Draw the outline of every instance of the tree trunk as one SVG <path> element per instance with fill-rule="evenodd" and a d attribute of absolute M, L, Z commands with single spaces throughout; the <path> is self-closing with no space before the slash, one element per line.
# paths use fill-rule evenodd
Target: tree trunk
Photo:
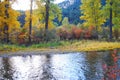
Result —
<path fill-rule="evenodd" d="M 31 0 L 30 11 L 30 16 L 29 29 L 29 43 L 31 43 L 31 39 L 32 31 L 32 12 L 33 0 Z"/>
<path fill-rule="evenodd" d="M 109 39 L 112 40 L 112 9 L 111 7 L 110 9 L 110 29 L 109 27 L 110 31 Z M 110 4 L 112 8 L 112 2 L 110 2 Z"/>
<path fill-rule="evenodd" d="M 9 42 L 9 27 L 7 23 L 8 22 L 5 22 L 4 25 L 4 42 L 7 43 Z M 5 4 L 5 17 L 4 17 L 6 21 L 8 18 L 9 18 L 8 7 L 9 9 L 9 4 L 9 0 L 5 0 L 7 3 L 8 1 L 8 3 Z"/>
<path fill-rule="evenodd" d="M 46 7 L 46 12 L 45 25 L 45 31 L 49 30 L 48 29 L 49 16 L 49 8 L 50 0 L 47 0 L 45 7 Z"/>

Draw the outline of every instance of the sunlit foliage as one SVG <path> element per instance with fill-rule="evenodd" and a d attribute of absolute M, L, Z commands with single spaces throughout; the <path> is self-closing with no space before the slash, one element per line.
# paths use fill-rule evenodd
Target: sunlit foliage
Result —
<path fill-rule="evenodd" d="M 29 29 L 30 16 L 30 11 L 26 11 L 25 14 L 26 15 L 25 19 L 25 23 L 24 27 L 25 29 Z M 33 14 L 32 17 L 32 25 L 33 27 L 37 25 L 38 21 L 38 16 L 37 16 Z"/>
<path fill-rule="evenodd" d="M 113 24 L 112 25 L 113 34 L 117 40 L 119 36 L 117 35 L 119 35 L 120 27 L 120 9 L 119 11 L 120 7 L 120 1 L 118 0 L 106 0 L 106 4 L 103 8 L 104 10 L 103 14 L 104 12 L 104 17 L 108 20 L 113 19 L 111 21 L 113 22 L 109 24 Z M 112 10 L 111 15 L 111 19 L 110 16 L 110 10 Z"/>
<path fill-rule="evenodd" d="M 80 16 L 80 19 L 84 20 L 84 24 L 83 22 L 84 26 L 89 26 L 87 27 L 92 26 L 96 27 L 96 29 L 97 31 L 99 27 L 100 29 L 100 27 L 103 23 L 104 25 L 105 19 L 103 15 L 103 12 L 101 8 L 102 8 L 101 3 L 101 1 L 99 0 L 81 0 L 82 4 L 80 7 L 80 8 L 82 11 L 82 16 Z"/>
<path fill-rule="evenodd" d="M 79 41 L 75 42 L 72 44 L 67 45 L 63 47 L 61 47 L 61 50 L 65 50 L 78 51 L 95 51 L 108 50 L 118 48 L 120 48 L 120 43 L 118 42 L 112 42 L 98 41 L 91 41 L 87 40 L 89 41 L 84 40 L 83 41 Z"/>
<path fill-rule="evenodd" d="M 119 11 L 120 7 L 120 1 L 118 0 L 106 0 L 106 5 L 103 7 L 104 11 L 104 18 L 105 16 L 108 20 L 109 19 L 110 11 L 109 11 L 111 7 L 113 12 L 111 13 L 113 13 L 112 18 L 113 16 L 113 23 L 115 27 L 118 27 L 120 24 L 120 18 L 119 20 L 120 14 L 120 9 Z M 112 6 L 109 4 L 112 3 Z"/>
<path fill-rule="evenodd" d="M 51 2 L 49 6 L 50 6 L 49 15 L 49 20 L 48 24 L 49 28 L 47 29 L 53 29 L 55 26 L 53 22 L 54 19 L 57 18 L 59 19 L 57 20 L 61 21 L 62 16 L 61 13 L 61 9 L 55 4 L 54 4 L 52 0 L 49 1 Z M 39 22 L 38 26 L 40 27 L 44 27 L 45 25 L 45 20 L 46 16 L 45 7 L 46 1 L 44 0 L 37 0 L 36 2 L 38 7 L 39 8 L 35 10 L 35 13 L 38 17 L 39 18 Z"/>
<path fill-rule="evenodd" d="M 11 41 L 13 42 L 16 41 L 17 35 L 16 37 L 17 34 L 20 30 L 20 24 L 17 19 L 20 14 L 20 13 L 16 11 L 11 8 L 11 5 L 9 1 L 4 1 L 0 2 L 0 40 L 3 40 L 5 36 L 4 29 L 5 24 L 7 24 L 8 28 L 8 32 L 10 40 Z M 6 9 L 5 5 L 8 4 L 9 4 L 9 7 L 7 8 L 8 14 L 9 15 L 6 19 Z"/>

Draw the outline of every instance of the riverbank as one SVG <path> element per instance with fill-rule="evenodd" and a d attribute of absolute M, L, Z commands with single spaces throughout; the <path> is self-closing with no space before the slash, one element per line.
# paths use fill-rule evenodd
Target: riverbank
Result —
<path fill-rule="evenodd" d="M 79 51 L 103 51 L 115 49 L 120 49 L 120 42 L 113 42 L 99 41 L 92 41 L 88 40 L 90 41 L 81 41 L 70 44 L 72 45 L 61 47 L 61 50 L 66 50 Z"/>
<path fill-rule="evenodd" d="M 14 45 L 0 44 L 0 54 L 18 54 L 16 55 L 21 54 L 27 53 L 30 54 L 28 53 L 33 54 L 40 54 L 53 53 L 57 53 L 72 52 L 78 52 L 93 51 L 102 51 L 116 49 L 120 49 L 120 42 L 113 42 L 99 41 L 83 40 L 81 41 L 66 41 L 54 42 L 42 43 L 38 44 L 34 44 L 30 46 L 24 46 Z"/>

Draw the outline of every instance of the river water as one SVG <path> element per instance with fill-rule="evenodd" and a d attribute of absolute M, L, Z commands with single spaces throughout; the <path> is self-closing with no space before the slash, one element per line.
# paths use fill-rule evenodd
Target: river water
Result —
<path fill-rule="evenodd" d="M 13 56 L 9 56 L 1 55 L 0 60 L 0 80 L 120 80 L 120 58 L 119 56 L 120 52 L 116 50 L 111 50 L 113 51 L 97 52 L 75 52 L 77 53 L 55 54 L 37 55 L 31 55 Z"/>

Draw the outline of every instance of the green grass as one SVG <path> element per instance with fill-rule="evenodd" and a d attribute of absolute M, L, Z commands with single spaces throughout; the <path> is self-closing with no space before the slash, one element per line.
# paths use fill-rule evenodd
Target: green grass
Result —
<path fill-rule="evenodd" d="M 40 49 L 45 49 L 45 50 L 49 48 L 49 49 L 52 48 L 50 49 L 55 48 L 57 48 L 61 46 L 63 46 L 69 44 L 69 42 L 65 41 L 60 41 L 58 42 L 45 42 L 37 44 L 33 44 L 29 46 L 22 45 L 8 44 L 0 44 L 0 53 L 7 52 L 11 52 L 9 51 L 13 52 L 21 50 L 27 50 Z"/>
<path fill-rule="evenodd" d="M 46 42 L 48 43 L 44 42 L 43 43 L 35 44 L 31 45 L 30 48 L 44 48 L 55 47 L 62 46 L 64 44 L 61 42 Z"/>
<path fill-rule="evenodd" d="M 8 44 L 0 44 L 0 52 L 5 52 L 14 51 L 23 50 L 27 47 L 24 46 L 21 46 Z"/>
<path fill-rule="evenodd" d="M 100 51 L 113 49 L 120 48 L 120 42 L 113 42 L 99 41 L 95 41 L 87 40 L 77 41 L 73 40 L 75 41 L 67 41 L 51 42 L 45 42 L 37 44 L 34 44 L 30 46 L 26 46 L 22 45 L 23 46 L 18 45 L 4 44 L 0 44 L 0 53 L 9 52 L 21 51 L 22 49 L 22 51 L 29 50 L 29 51 L 32 50 L 30 51 L 35 50 L 42 50 L 46 51 L 52 49 L 50 50 L 55 49 L 57 49 L 61 51 Z"/>

